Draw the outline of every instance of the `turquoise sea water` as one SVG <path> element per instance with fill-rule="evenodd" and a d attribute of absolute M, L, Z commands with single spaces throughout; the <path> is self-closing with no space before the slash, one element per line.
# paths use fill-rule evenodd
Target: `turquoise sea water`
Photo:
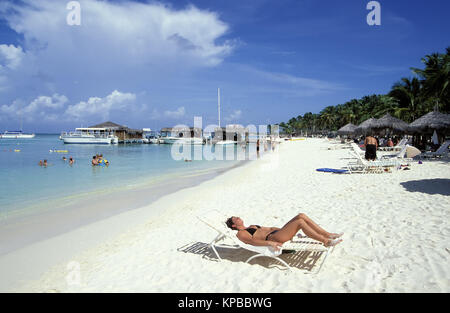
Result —
<path fill-rule="evenodd" d="M 0 215 L 6 215 L 32 207 L 39 203 L 71 196 L 110 190 L 117 188 L 128 188 L 168 178 L 175 179 L 179 175 L 206 171 L 212 169 L 223 169 L 238 164 L 238 160 L 196 160 L 188 162 L 174 160 L 171 153 L 172 145 L 135 144 L 125 145 L 66 145 L 59 139 L 59 135 L 37 135 L 32 139 L 12 140 L 0 139 L 0 177 L 1 181 L 0 196 Z M 91 161 L 94 154 L 102 154 L 110 163 L 110 167 L 91 167 Z M 73 166 L 62 160 L 63 155 L 68 159 L 73 156 L 75 162 Z M 49 166 L 45 168 L 38 166 L 39 161 L 47 159 Z M 68 153 L 56 153 L 49 150 L 68 150 Z M 211 149 L 211 146 L 199 146 L 203 149 Z"/>

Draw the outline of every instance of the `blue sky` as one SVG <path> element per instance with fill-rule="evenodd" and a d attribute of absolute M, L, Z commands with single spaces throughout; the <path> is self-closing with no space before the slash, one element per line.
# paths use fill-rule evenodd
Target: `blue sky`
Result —
<path fill-rule="evenodd" d="M 23 0 L 0 2 L 0 131 L 19 128 L 22 119 L 24 130 L 39 132 L 58 132 L 109 120 L 135 128 L 149 127 L 153 129 L 180 124 L 193 125 L 193 116 L 203 116 L 203 126 L 217 123 L 217 88 L 221 87 L 222 123 L 256 125 L 281 122 L 306 112 L 317 113 L 326 106 L 339 104 L 365 95 L 385 93 L 402 77 L 412 77 L 410 67 L 421 67 L 420 59 L 427 54 L 444 51 L 450 44 L 450 20 L 446 16 L 450 10 L 450 3 L 445 0 L 418 1 L 396 0 L 381 0 L 381 26 L 369 26 L 366 22 L 368 0 L 324 1 L 310 0 L 246 0 L 142 1 L 120 0 L 113 1 L 81 0 L 81 26 L 69 26 L 66 21 L 68 0 Z"/>

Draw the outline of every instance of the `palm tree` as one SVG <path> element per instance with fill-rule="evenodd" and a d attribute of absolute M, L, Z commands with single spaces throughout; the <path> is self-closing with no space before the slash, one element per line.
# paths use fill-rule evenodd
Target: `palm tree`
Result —
<path fill-rule="evenodd" d="M 446 49 L 446 54 L 433 53 L 422 58 L 422 63 L 424 63 L 425 67 L 424 69 L 412 68 L 413 71 L 421 77 L 425 94 L 429 97 L 433 97 L 437 107 L 441 107 L 445 111 L 449 111 L 450 107 L 450 90 L 450 47 Z"/>
<path fill-rule="evenodd" d="M 400 82 L 395 83 L 389 95 L 398 101 L 399 107 L 395 110 L 394 115 L 399 118 L 403 118 L 409 122 L 411 122 L 416 119 L 420 115 L 419 110 L 420 102 L 422 95 L 422 87 L 421 83 L 417 77 L 410 79 L 406 78 L 402 78 Z"/>
<path fill-rule="evenodd" d="M 321 128 L 332 130 L 335 128 L 336 115 L 334 106 L 329 106 L 321 110 L 319 120 L 320 118 L 320 124 Z"/>

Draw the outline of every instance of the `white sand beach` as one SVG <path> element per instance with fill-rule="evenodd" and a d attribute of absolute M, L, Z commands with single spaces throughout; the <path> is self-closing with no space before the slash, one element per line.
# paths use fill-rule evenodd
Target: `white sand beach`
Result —
<path fill-rule="evenodd" d="M 163 197 L 150 205 L 113 216 L 51 239 L 40 242 L 15 253 L 16 258 L 21 258 L 23 267 L 33 267 L 33 254 L 64 254 L 65 246 L 78 245 L 82 246 L 75 255 L 66 254 L 35 280 L 25 282 L 11 291 L 57 292 L 295 292 L 450 292 L 450 223 L 450 163 L 445 161 L 426 161 L 422 164 L 413 163 L 409 169 L 382 174 L 361 174 L 343 175 L 316 172 L 317 168 L 340 168 L 348 162 L 348 149 L 327 150 L 332 145 L 325 139 L 308 139 L 304 141 L 283 142 L 277 151 L 258 160 L 232 170 L 192 188 L 184 189 Z M 246 225 L 254 224 L 281 227 L 298 213 L 305 213 L 329 232 L 344 232 L 343 240 L 328 257 L 321 272 L 317 276 L 298 269 L 290 271 L 269 267 L 271 260 L 264 258 L 257 259 L 251 264 L 244 263 L 251 253 L 244 250 L 224 251 L 224 260 L 219 263 L 209 249 L 187 250 L 195 245 L 203 247 L 214 239 L 216 233 L 195 217 L 210 209 L 216 209 L 228 215 L 241 216 Z M 79 263 L 79 284 L 69 284 Z M 14 256 L 8 256 L 12 271 L 14 271 Z"/>

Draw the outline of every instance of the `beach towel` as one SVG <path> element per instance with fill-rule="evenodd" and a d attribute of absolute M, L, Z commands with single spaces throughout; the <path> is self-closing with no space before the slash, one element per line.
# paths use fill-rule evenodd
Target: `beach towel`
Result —
<path fill-rule="evenodd" d="M 339 174 L 346 173 L 349 171 L 347 170 L 334 169 L 328 168 L 320 168 L 315 170 L 321 172 L 337 173 Z"/>

